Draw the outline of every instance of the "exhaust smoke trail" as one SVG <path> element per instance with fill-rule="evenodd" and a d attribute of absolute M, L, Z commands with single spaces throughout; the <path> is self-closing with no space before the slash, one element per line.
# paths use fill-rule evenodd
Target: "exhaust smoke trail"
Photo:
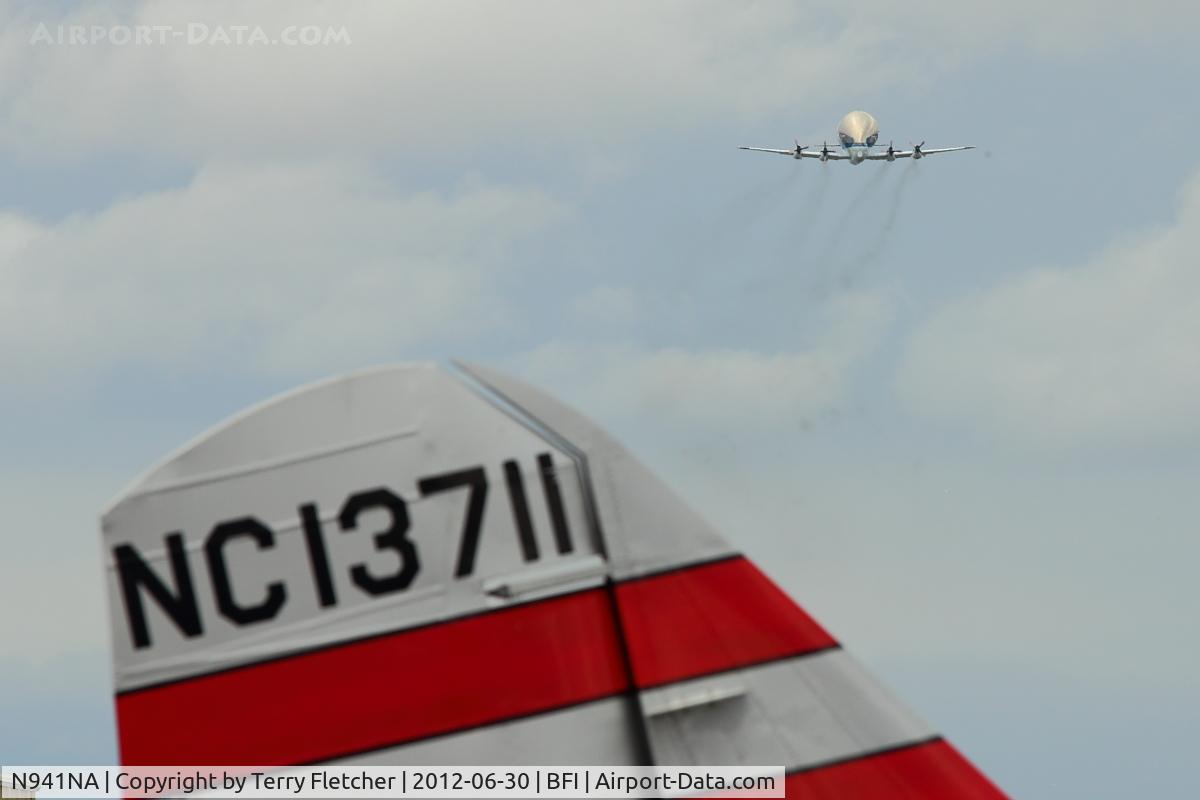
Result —
<path fill-rule="evenodd" d="M 716 208 L 693 219 L 689 227 L 695 232 L 674 253 L 675 263 L 670 271 L 666 285 L 662 285 L 664 307 L 679 309 L 707 308 L 710 317 L 738 293 L 747 275 L 760 271 L 761 236 L 769 229 L 773 235 L 780 227 L 779 218 L 795 206 L 792 194 L 804 179 L 799 169 L 785 168 L 731 196 L 726 195 Z M 681 323 L 685 329 L 696 323 L 694 313 L 681 311 Z M 791 161 L 785 167 L 795 167 Z"/>
<path fill-rule="evenodd" d="M 863 182 L 840 213 L 834 225 L 826 233 L 823 246 L 813 262 L 812 276 L 814 280 L 809 283 L 809 290 L 820 296 L 828 293 L 830 281 L 835 277 L 838 270 L 835 260 L 854 221 L 871 218 L 858 213 L 870 196 L 874 194 L 885 177 L 885 170 L 877 170 Z"/>
<path fill-rule="evenodd" d="M 787 217 L 777 226 L 779 235 L 775 237 L 774 246 L 764 253 L 759 269 L 743 273 L 740 289 L 744 292 L 757 292 L 765 289 L 774 290 L 778 288 L 780 270 L 794 270 L 796 260 L 820 226 L 830 181 L 829 166 L 824 164 L 818 164 L 811 167 L 802 167 L 806 183 L 797 199 L 789 203 L 786 208 Z"/>
<path fill-rule="evenodd" d="M 806 232 L 824 208 L 824 202 L 830 179 L 830 166 L 826 164 L 820 164 L 815 168 L 818 174 L 815 179 L 808 184 L 809 188 L 801 197 L 801 201 L 798 207 L 799 213 L 804 215 L 803 224 L 796 227 L 800 230 Z"/>
<path fill-rule="evenodd" d="M 875 264 L 889 241 L 895 228 L 907 194 L 907 190 L 920 175 L 920 169 L 917 161 L 910 161 L 902 171 L 888 197 L 887 210 L 880 228 L 869 241 L 866 248 L 859 257 L 848 263 L 840 278 L 840 282 L 843 287 L 852 287 L 855 281 L 862 277 L 869 268 Z"/>
<path fill-rule="evenodd" d="M 782 207 L 786 198 L 800 181 L 799 171 L 795 170 L 786 170 L 758 183 L 729 199 L 718 207 L 705 226 L 709 241 L 729 240 L 727 233 L 735 237 L 760 224 L 774 210 Z"/>
<path fill-rule="evenodd" d="M 804 180 L 800 169 L 786 169 L 754 185 L 723 203 L 699 225 L 699 236 L 692 241 L 688 263 L 710 265 L 698 276 L 690 270 L 681 274 L 677 290 L 684 292 L 707 292 L 714 289 L 723 293 L 740 284 L 748 272 L 754 269 L 756 259 L 746 257 L 756 249 L 752 246 L 763 226 L 770 224 L 770 230 L 786 228 L 773 220 L 796 206 L 791 195 Z"/>

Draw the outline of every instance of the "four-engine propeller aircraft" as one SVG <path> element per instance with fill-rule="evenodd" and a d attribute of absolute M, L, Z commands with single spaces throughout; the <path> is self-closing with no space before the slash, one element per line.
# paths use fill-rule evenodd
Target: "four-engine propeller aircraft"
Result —
<path fill-rule="evenodd" d="M 787 765 L 786 797 L 813 800 L 1005 800 L 1001 792 L 931 727 L 892 696 L 835 639 L 725 538 L 604 431 L 545 393 L 481 366 L 396 365 L 307 385 L 236 415 L 172 454 L 129 487 L 103 515 L 120 753 L 124 764 L 369 765 Z"/>
<path fill-rule="evenodd" d="M 911 150 L 896 150 L 890 141 L 885 150 L 874 150 L 879 135 L 877 123 L 871 115 L 863 111 L 852 111 L 844 116 L 838 127 L 838 133 L 841 152 L 830 149 L 826 142 L 819 151 L 808 151 L 807 145 L 800 145 L 797 140 L 792 149 L 778 149 L 742 146 L 738 149 L 788 155 L 798 160 L 804 158 L 814 158 L 824 162 L 831 160 L 847 160 L 856 165 L 866 160 L 892 161 L 905 158 L 919 159 L 933 154 L 973 149 L 974 146 L 959 146 L 943 148 L 924 149 L 925 142 L 913 145 Z"/>

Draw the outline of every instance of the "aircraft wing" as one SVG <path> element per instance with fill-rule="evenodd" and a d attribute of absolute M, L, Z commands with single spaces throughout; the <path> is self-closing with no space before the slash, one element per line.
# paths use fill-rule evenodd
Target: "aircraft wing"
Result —
<path fill-rule="evenodd" d="M 891 695 L 789 596 L 616 441 L 578 413 L 530 386 L 480 366 L 397 365 L 359 372 L 301 387 L 234 416 L 165 459 L 127 489 L 102 516 L 120 755 L 125 764 L 555 765 L 786 765 L 788 797 L 1003 800 L 1004 795 L 937 733 Z"/>
<path fill-rule="evenodd" d="M 739 149 L 751 151 L 775 153 L 794 157 L 796 153 L 795 149 L 780 149 L 739 146 Z M 810 151 L 806 149 L 800 151 L 800 156 L 804 158 L 813 158 L 818 159 L 822 158 L 821 151 Z M 828 160 L 842 160 L 847 158 L 847 156 L 830 151 L 824 156 Z"/>
<path fill-rule="evenodd" d="M 921 157 L 939 153 L 950 152 L 974 149 L 974 146 L 958 146 L 954 147 L 926 149 L 921 147 Z M 905 151 L 894 151 L 892 157 L 897 159 L 904 158 L 912 158 L 915 152 L 914 150 L 909 150 Z M 867 160 L 889 160 L 887 152 L 885 151 L 881 153 L 872 153 L 867 156 Z"/>

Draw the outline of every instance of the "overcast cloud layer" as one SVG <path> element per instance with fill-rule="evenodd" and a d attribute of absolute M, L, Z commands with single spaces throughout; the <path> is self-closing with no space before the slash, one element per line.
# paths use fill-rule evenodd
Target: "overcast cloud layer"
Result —
<path fill-rule="evenodd" d="M 485 9 L 466 3 L 362 3 L 345 8 L 319 3 L 135 3 L 119 11 L 88 3 L 55 18 L 37 5 L 8 7 L 3 39 L 0 143 L 31 158 L 68 159 L 126 150 L 190 160 L 239 153 L 256 155 L 420 151 L 425 158 L 522 139 L 529 150 L 615 143 L 644 132 L 649 115 L 656 130 L 679 132 L 731 113 L 746 118 L 835 98 L 851 64 L 855 93 L 939 78 L 966 60 L 1007 48 L 1029 49 L 1054 58 L 1128 45 L 1176 46 L 1197 11 L 1174 0 L 1148 0 L 1132 15 L 1122 2 L 950 4 L 928 0 L 791 3 L 778 0 L 740 4 L 667 0 L 650 4 L 615 2 L 584 7 L 547 1 L 501 4 Z M 343 28 L 352 34 L 352 46 L 306 47 L 80 47 L 28 46 L 40 23 L 57 37 L 57 25 L 175 26 L 186 32 L 190 22 L 206 42 L 217 28 L 261 26 L 272 37 L 291 24 Z"/>
<path fill-rule="evenodd" d="M 177 370 L 183 365 L 225 360 L 230 370 L 282 372 L 327 368 L 352 354 L 369 361 L 433 341 L 462 341 L 508 323 L 509 312 L 494 283 L 509 243 L 536 234 L 567 212 L 555 199 L 538 190 L 464 183 L 439 192 L 397 194 L 362 167 L 320 164 L 269 168 L 243 164 L 204 167 L 186 187 L 119 200 L 100 213 L 76 215 L 47 226 L 12 215 L 0 220 L 0 273 L 8 290 L 0 300 L 0 337 L 17 345 L 0 354 L 0 368 L 15 376 L 47 378 L 101 372 L 133 363 Z"/>

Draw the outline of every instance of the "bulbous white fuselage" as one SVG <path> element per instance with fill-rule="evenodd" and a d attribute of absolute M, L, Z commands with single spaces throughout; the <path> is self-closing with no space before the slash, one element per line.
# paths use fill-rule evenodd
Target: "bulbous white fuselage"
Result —
<path fill-rule="evenodd" d="M 878 127 L 874 118 L 868 113 L 864 111 L 851 111 L 843 117 L 838 127 L 839 141 L 852 164 L 858 164 L 863 162 L 878 139 Z"/>

